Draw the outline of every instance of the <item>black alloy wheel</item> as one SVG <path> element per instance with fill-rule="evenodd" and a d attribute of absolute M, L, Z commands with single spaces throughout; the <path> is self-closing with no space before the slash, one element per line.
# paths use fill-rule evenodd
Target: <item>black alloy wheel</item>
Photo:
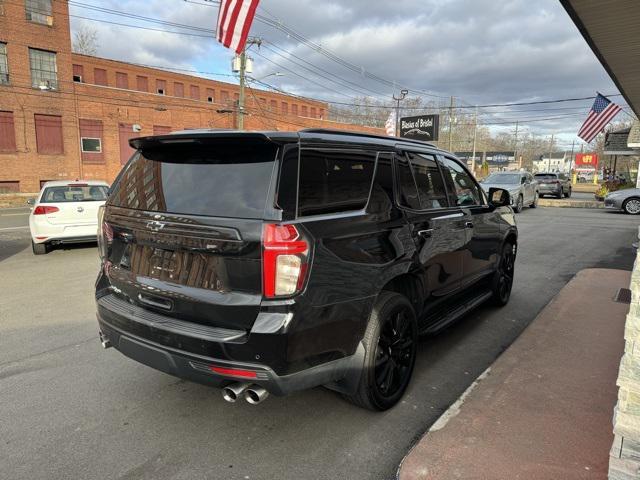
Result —
<path fill-rule="evenodd" d="M 519 195 L 515 205 L 514 210 L 516 213 L 520 213 L 522 211 L 524 202 L 523 201 L 523 196 L 521 195 Z"/>
<path fill-rule="evenodd" d="M 513 284 L 515 270 L 516 246 L 511 243 L 506 243 L 503 249 L 498 268 L 494 275 L 492 287 L 493 299 L 494 304 L 501 306 L 506 305 L 509 301 Z"/>
<path fill-rule="evenodd" d="M 539 196 L 538 192 L 535 192 L 534 194 L 534 198 L 533 202 L 529 205 L 531 209 L 532 208 L 537 208 L 538 204 Z"/>
<path fill-rule="evenodd" d="M 406 297 L 396 292 L 382 291 L 372 311 L 364 337 L 365 357 L 359 385 L 355 395 L 345 397 L 352 402 L 367 409 L 380 411 L 389 409 L 401 399 L 411 379 L 416 357 L 418 336 L 416 317 L 412 306 Z"/>

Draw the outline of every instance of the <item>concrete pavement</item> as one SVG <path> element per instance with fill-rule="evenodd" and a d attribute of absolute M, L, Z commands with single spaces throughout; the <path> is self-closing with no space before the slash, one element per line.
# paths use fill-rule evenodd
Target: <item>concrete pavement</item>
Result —
<path fill-rule="evenodd" d="M 496 479 L 563 480 L 607 478 L 609 451 L 613 440 L 612 416 L 617 397 L 616 376 L 624 345 L 623 337 L 625 316 L 630 306 L 612 301 L 618 289 L 629 286 L 630 272 L 617 270 L 589 269 L 580 272 L 539 315 L 525 331 L 493 365 L 487 374 L 455 409 L 449 410 L 420 441 L 403 462 L 400 472 L 400 480 Z"/>

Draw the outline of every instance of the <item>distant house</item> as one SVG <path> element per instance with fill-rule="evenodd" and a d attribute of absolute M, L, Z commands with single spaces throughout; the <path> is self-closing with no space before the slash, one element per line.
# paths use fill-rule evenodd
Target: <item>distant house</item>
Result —
<path fill-rule="evenodd" d="M 563 173 L 570 174 L 571 166 L 571 157 L 569 153 L 565 152 L 552 152 L 551 155 L 547 154 L 541 155 L 539 159 L 533 161 L 533 167 L 535 172 Z"/>

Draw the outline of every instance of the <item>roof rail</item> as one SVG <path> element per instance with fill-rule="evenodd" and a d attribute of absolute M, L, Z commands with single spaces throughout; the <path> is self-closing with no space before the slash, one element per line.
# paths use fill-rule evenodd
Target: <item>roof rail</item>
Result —
<path fill-rule="evenodd" d="M 435 148 L 439 148 L 431 143 L 413 139 L 398 137 L 393 137 L 370 133 L 353 131 L 332 129 L 314 128 L 309 128 L 307 129 L 301 129 L 300 132 L 309 133 L 320 133 L 340 135 L 351 136 L 358 136 L 362 137 L 383 139 L 391 141 L 394 140 L 404 142 L 413 143 L 425 146 L 429 146 Z"/>

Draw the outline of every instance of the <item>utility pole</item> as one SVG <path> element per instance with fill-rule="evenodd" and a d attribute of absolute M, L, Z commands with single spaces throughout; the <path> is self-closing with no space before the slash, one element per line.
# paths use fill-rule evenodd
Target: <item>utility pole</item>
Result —
<path fill-rule="evenodd" d="M 554 134 L 551 135 L 551 136 L 549 148 L 549 153 L 548 168 L 548 172 L 551 172 L 551 163 L 553 147 L 554 138 Z"/>
<path fill-rule="evenodd" d="M 516 121 L 515 127 L 514 144 L 514 161 L 518 162 L 518 155 L 517 157 L 518 150 L 517 145 L 518 139 L 518 135 L 519 121 Z M 521 164 L 519 162 L 519 168 L 521 168 Z"/>
<path fill-rule="evenodd" d="M 473 143 L 472 160 L 472 172 L 475 177 L 476 163 L 475 159 L 476 155 L 477 135 L 478 119 L 478 109 L 477 105 L 475 110 L 474 129 Z"/>
<path fill-rule="evenodd" d="M 451 153 L 452 149 L 452 143 L 453 121 L 453 115 L 454 101 L 454 97 L 452 96 L 450 97 L 449 116 L 449 140 L 448 138 L 449 147 L 448 149 Z"/>
<path fill-rule="evenodd" d="M 575 148 L 575 138 L 572 142 L 572 146 L 571 151 L 569 169 L 572 176 L 572 183 L 575 184 L 577 183 L 577 172 L 573 171 L 575 168 L 574 152 Z"/>
<path fill-rule="evenodd" d="M 405 89 L 402 89 L 399 97 L 396 97 L 395 93 L 393 94 L 393 98 L 396 102 L 396 108 L 395 112 L 396 118 L 395 117 L 396 122 L 396 126 L 395 130 L 396 134 L 396 137 L 400 137 L 400 101 L 404 100 L 404 99 L 409 92 Z"/>
<path fill-rule="evenodd" d="M 244 130 L 245 101 L 246 73 L 247 65 L 247 46 L 257 45 L 260 46 L 263 40 L 259 38 L 249 38 L 246 43 L 245 46 L 240 55 L 239 84 L 239 92 L 237 114 L 237 126 L 238 130 Z"/>

